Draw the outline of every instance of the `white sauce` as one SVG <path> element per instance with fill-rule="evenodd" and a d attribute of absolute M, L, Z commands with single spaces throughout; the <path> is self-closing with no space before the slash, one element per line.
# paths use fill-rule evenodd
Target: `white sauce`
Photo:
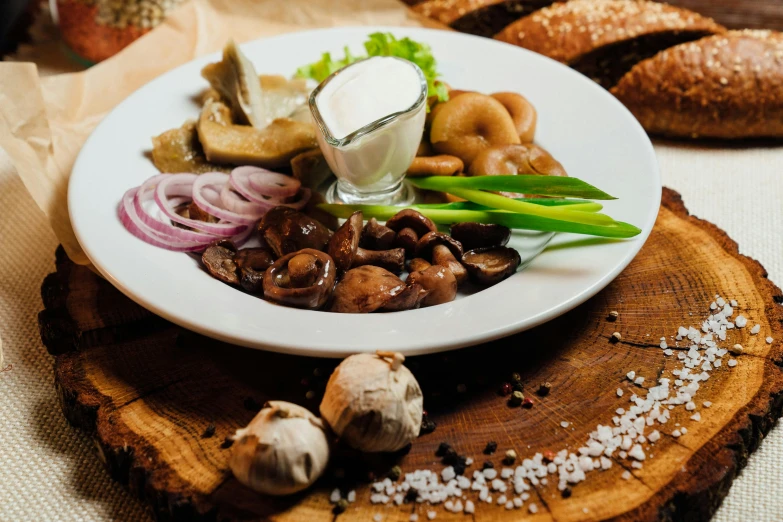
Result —
<path fill-rule="evenodd" d="M 340 140 L 367 125 L 382 118 L 411 109 L 426 89 L 416 65 L 404 60 L 387 57 L 374 57 L 367 60 L 350 65 L 334 75 L 316 96 L 314 101 L 322 122 L 334 139 Z M 422 136 L 426 111 L 426 101 L 411 111 L 398 116 L 381 127 L 354 139 L 348 144 L 334 145 L 321 133 L 317 135 L 320 147 L 331 169 L 337 177 L 342 191 L 369 196 L 395 190 L 400 184 L 415 155 Z"/>
<path fill-rule="evenodd" d="M 331 80 L 317 96 L 316 102 L 323 121 L 334 138 L 341 139 L 366 125 L 391 114 L 409 109 L 419 97 L 421 92 L 420 79 L 412 64 L 391 57 L 374 57 L 346 68 Z"/>

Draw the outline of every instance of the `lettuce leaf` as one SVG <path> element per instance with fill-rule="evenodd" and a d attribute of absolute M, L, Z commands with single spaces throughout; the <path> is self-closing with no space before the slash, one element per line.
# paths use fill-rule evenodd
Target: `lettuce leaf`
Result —
<path fill-rule="evenodd" d="M 407 37 L 398 40 L 392 33 L 377 32 L 369 35 L 368 40 L 363 44 L 368 56 L 353 56 L 347 46 L 344 50 L 345 56 L 340 59 L 334 59 L 330 53 L 323 53 L 320 60 L 301 67 L 296 71 L 296 77 L 307 78 L 320 82 L 336 71 L 360 59 L 377 56 L 393 56 L 408 60 L 419 66 L 428 82 L 428 95 L 437 96 L 439 101 L 448 101 L 448 91 L 445 85 L 438 80 L 437 62 L 432 54 L 430 47 L 426 44 L 414 41 Z"/>

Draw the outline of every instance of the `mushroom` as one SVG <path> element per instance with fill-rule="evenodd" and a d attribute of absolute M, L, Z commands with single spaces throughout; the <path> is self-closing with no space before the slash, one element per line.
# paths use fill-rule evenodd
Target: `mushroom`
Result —
<path fill-rule="evenodd" d="M 261 220 L 258 228 L 260 237 L 278 257 L 307 248 L 318 250 L 325 250 L 331 234 L 329 229 L 316 220 L 287 206 L 278 206 L 268 211 Z"/>
<path fill-rule="evenodd" d="M 416 156 L 421 157 L 432 156 L 434 152 L 431 143 L 427 140 L 425 135 L 420 143 L 417 150 Z"/>
<path fill-rule="evenodd" d="M 301 153 L 293 157 L 290 162 L 293 177 L 299 180 L 302 184 L 302 186 L 316 189 L 330 177 L 332 173 L 320 149 L 316 148 Z"/>
<path fill-rule="evenodd" d="M 395 274 L 400 274 L 404 269 L 406 251 L 402 248 L 395 248 L 387 250 L 378 251 L 359 248 L 351 266 L 353 268 L 361 266 L 370 265 L 381 267 Z"/>
<path fill-rule="evenodd" d="M 506 109 L 509 113 L 511 117 L 522 144 L 533 143 L 535 134 L 537 121 L 537 114 L 533 105 L 524 97 L 518 93 L 510 92 L 498 92 L 490 96 L 500 102 Z"/>
<path fill-rule="evenodd" d="M 386 221 L 386 226 L 397 233 L 394 245 L 405 249 L 406 254 L 411 255 L 415 252 L 416 245 L 420 237 L 430 232 L 437 231 L 437 227 L 431 220 L 415 210 L 411 209 L 403 209 Z"/>
<path fill-rule="evenodd" d="M 459 286 L 467 279 L 467 272 L 459 261 L 462 257 L 463 251 L 462 245 L 457 241 L 447 234 L 439 232 L 429 232 L 419 239 L 416 249 L 416 256 L 421 258 L 428 259 L 435 265 L 439 265 L 451 270 L 456 279 Z"/>
<path fill-rule="evenodd" d="M 265 298 L 280 304 L 299 308 L 318 309 L 325 304 L 332 292 L 336 278 L 336 271 L 334 262 L 328 254 L 314 249 L 304 249 L 297 252 L 290 253 L 278 259 L 264 274 L 263 286 Z"/>
<path fill-rule="evenodd" d="M 259 129 L 264 127 L 272 120 L 266 121 L 261 85 L 253 65 L 239 49 L 233 40 L 229 40 L 224 47 L 221 61 L 209 64 L 202 69 L 202 75 L 219 94 L 231 103 L 233 117 L 240 123 L 248 123 Z"/>
<path fill-rule="evenodd" d="M 229 465 L 234 475 L 240 483 L 258 492 L 271 495 L 286 495 L 295 493 L 312 485 L 321 475 L 327 466 L 330 452 L 326 426 L 323 421 L 301 406 L 281 401 L 269 401 L 246 427 L 238 430 L 233 438 L 235 442 L 231 450 Z"/>
<path fill-rule="evenodd" d="M 498 224 L 489 224 L 472 222 L 454 223 L 450 228 L 450 234 L 452 238 L 460 242 L 464 251 L 473 250 L 477 248 L 486 248 L 506 245 L 510 238 L 511 232 L 509 228 Z"/>
<path fill-rule="evenodd" d="M 234 285 L 239 285 L 239 280 L 237 273 L 237 264 L 235 260 L 237 250 L 234 244 L 228 240 L 218 240 L 204 250 L 202 257 L 202 261 L 208 272 L 215 278 L 223 282 Z"/>
<path fill-rule="evenodd" d="M 521 259 L 517 250 L 503 246 L 483 249 L 476 249 L 465 253 L 462 259 L 463 263 L 474 282 L 484 285 L 493 285 L 507 278 L 516 272 L 521 263 Z"/>
<path fill-rule="evenodd" d="M 317 147 L 315 129 L 312 124 L 299 122 L 288 118 L 277 118 L 262 129 L 246 125 L 234 125 L 229 107 L 219 100 L 207 99 L 203 107 L 197 126 L 198 136 L 207 161 L 221 164 L 244 165 L 254 165 L 267 168 L 287 166 L 292 158 L 303 151 Z"/>
<path fill-rule="evenodd" d="M 219 220 L 215 217 L 201 209 L 195 202 L 191 202 L 187 207 L 187 217 L 191 219 L 202 221 L 210 223 L 217 223 Z"/>
<path fill-rule="evenodd" d="M 414 258 L 408 263 L 409 272 L 422 271 L 432 266 L 430 262 L 424 259 L 420 258 Z"/>
<path fill-rule="evenodd" d="M 446 155 L 437 155 L 435 156 L 422 156 L 416 157 L 408 168 L 407 175 L 412 177 L 433 175 L 446 176 L 450 176 L 455 175 L 463 171 L 464 165 L 462 160 L 456 156 Z"/>
<path fill-rule="evenodd" d="M 334 289 L 332 302 L 329 310 L 338 313 L 369 313 L 378 310 L 387 304 L 396 296 L 406 289 L 405 283 L 395 275 L 385 269 L 375 266 L 367 265 L 351 269 L 347 272 Z"/>
<path fill-rule="evenodd" d="M 405 251 L 401 248 L 380 251 L 363 249 L 359 247 L 360 238 L 362 233 L 363 215 L 361 210 L 353 213 L 331 238 L 328 245 L 328 251 L 334 260 L 338 271 L 344 272 L 354 267 L 369 265 L 379 266 L 397 274 L 401 273 L 404 269 Z"/>
<path fill-rule="evenodd" d="M 423 398 L 421 388 L 412 373 L 402 363 L 405 357 L 398 353 L 380 352 L 376 354 L 356 354 L 345 359 L 335 370 L 328 380 L 320 407 L 321 416 L 347 445 L 364 452 L 390 452 L 400 450 L 409 444 L 419 435 L 423 413 Z"/>
<path fill-rule="evenodd" d="M 239 270 L 239 285 L 246 291 L 250 293 L 258 293 L 263 291 L 263 274 L 274 263 L 275 259 L 271 251 L 265 248 L 247 248 L 238 251 L 235 260 L 237 266 Z"/>
<path fill-rule="evenodd" d="M 360 247 L 371 250 L 386 250 L 391 249 L 396 237 L 396 233 L 386 226 L 379 224 L 377 220 L 373 216 L 365 225 L 362 231 L 360 239 Z"/>
<path fill-rule="evenodd" d="M 305 288 L 313 285 L 318 275 L 318 268 L 317 263 L 318 259 L 313 255 L 308 253 L 299 253 L 291 258 L 287 263 L 289 284 L 295 288 Z"/>
<path fill-rule="evenodd" d="M 289 80 L 282 76 L 264 75 L 258 76 L 253 65 L 241 51 L 232 39 L 223 48 L 222 61 L 209 64 L 202 69 L 202 75 L 221 96 L 230 103 L 234 120 L 241 124 L 249 124 L 258 129 L 262 129 L 276 119 L 291 116 L 297 108 L 306 104 L 309 89 L 305 81 L 301 79 Z"/>
<path fill-rule="evenodd" d="M 394 246 L 401 248 L 409 256 L 414 254 L 419 235 L 411 228 L 406 227 L 398 231 L 395 239 Z"/>
<path fill-rule="evenodd" d="M 153 147 L 151 153 L 153 163 L 158 170 L 163 173 L 179 173 L 186 172 L 198 174 L 217 171 L 229 173 L 232 168 L 213 164 L 208 162 L 199 141 L 195 121 L 187 121 L 180 127 L 166 131 L 159 135 L 152 137 Z"/>
<path fill-rule="evenodd" d="M 461 94 L 438 106 L 437 112 L 434 116 L 430 132 L 430 141 L 437 152 L 459 157 L 465 164 L 470 165 L 476 156 L 485 149 L 494 145 L 509 144 L 520 144 L 520 138 L 510 114 L 500 102 L 489 96 L 479 93 L 472 92 Z"/>
<path fill-rule="evenodd" d="M 407 284 L 405 289 L 386 303 L 383 307 L 378 310 L 388 312 L 410 310 L 418 308 L 419 306 L 429 293 L 421 284 L 415 283 Z"/>
<path fill-rule="evenodd" d="M 433 306 L 453 301 L 456 297 L 457 293 L 457 281 L 452 271 L 440 265 L 433 265 L 423 270 L 412 272 L 408 275 L 406 281 L 409 286 L 419 285 L 423 287 L 427 294 L 421 301 L 421 306 Z"/>
<path fill-rule="evenodd" d="M 568 176 L 562 165 L 558 162 L 545 150 L 538 146 L 530 144 L 524 145 L 502 145 L 488 148 L 476 157 L 468 170 L 469 176 L 494 175 L 516 175 L 521 174 L 559 176 Z"/>

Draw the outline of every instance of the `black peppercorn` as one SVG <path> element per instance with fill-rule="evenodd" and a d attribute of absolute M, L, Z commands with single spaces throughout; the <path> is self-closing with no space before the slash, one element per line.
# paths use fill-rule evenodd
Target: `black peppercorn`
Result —
<path fill-rule="evenodd" d="M 454 471 L 457 476 L 464 475 L 465 470 L 466 468 L 464 463 L 458 463 L 453 465 L 453 467 Z"/>
<path fill-rule="evenodd" d="M 524 389 L 522 384 L 520 383 L 514 383 L 512 386 L 512 390 L 515 391 L 522 393 Z"/>
<path fill-rule="evenodd" d="M 388 476 L 392 481 L 396 481 L 400 478 L 401 474 L 401 470 L 400 466 L 394 466 L 390 471 L 388 475 Z"/>
<path fill-rule="evenodd" d="M 420 429 L 420 436 L 428 434 L 436 430 L 437 424 L 432 420 L 425 414 L 422 418 L 422 423 Z"/>
<path fill-rule="evenodd" d="M 448 465 L 452 465 L 458 461 L 459 456 L 453 448 L 449 447 L 443 456 L 442 460 L 444 464 Z"/>
<path fill-rule="evenodd" d="M 572 491 L 570 487 L 566 487 L 561 493 L 562 498 L 567 498 L 571 497 L 572 493 Z"/>
<path fill-rule="evenodd" d="M 551 389 L 551 385 L 548 381 L 544 383 L 540 384 L 538 391 L 537 389 L 537 394 L 542 397 L 546 396 L 550 393 Z"/>
<path fill-rule="evenodd" d="M 208 438 L 213 437 L 216 431 L 216 427 L 212 424 L 209 424 L 201 436 L 203 438 Z"/>
<path fill-rule="evenodd" d="M 418 492 L 419 491 L 414 488 L 410 488 L 406 493 L 405 498 L 406 501 L 410 502 L 414 502 L 417 500 L 418 496 Z"/>
<path fill-rule="evenodd" d="M 221 445 L 221 449 L 226 449 L 230 448 L 234 443 L 234 440 L 230 437 L 225 437 L 225 438 Z"/>
<path fill-rule="evenodd" d="M 484 454 L 490 455 L 494 453 L 496 450 L 498 445 L 496 441 L 491 441 L 489 442 L 488 442 L 484 450 Z"/>
<path fill-rule="evenodd" d="M 485 461 L 482 466 L 482 470 L 495 468 L 494 467 L 494 464 L 490 461 Z"/>
<path fill-rule="evenodd" d="M 348 501 L 345 499 L 340 499 L 335 505 L 333 509 L 333 513 L 336 514 L 340 514 L 344 512 L 347 508 L 348 506 Z"/>
<path fill-rule="evenodd" d="M 449 444 L 445 442 L 441 442 L 438 447 L 435 453 L 435 455 L 439 457 L 443 457 L 451 448 Z"/>

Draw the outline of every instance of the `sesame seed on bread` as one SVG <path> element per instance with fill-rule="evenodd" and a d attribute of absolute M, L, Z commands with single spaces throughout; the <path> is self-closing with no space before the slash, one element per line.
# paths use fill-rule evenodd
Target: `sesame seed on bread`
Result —
<path fill-rule="evenodd" d="M 748 138 L 783 138 L 783 33 L 771 31 L 746 30 L 729 32 L 670 48 L 638 64 L 622 78 L 612 93 L 631 110 L 647 131 L 653 134 L 675 137 L 703 137 L 729 139 Z"/>
<path fill-rule="evenodd" d="M 425 0 L 418 2 L 414 2 L 412 9 L 416 12 L 462 32 L 490 37 L 511 22 L 536 10 L 551 4 L 554 0 Z"/>
<path fill-rule="evenodd" d="M 512 23 L 496 35 L 496 39 L 526 48 L 567 64 L 592 78 L 607 88 L 613 86 L 632 66 L 666 48 L 688 41 L 723 32 L 724 28 L 711 19 L 687 10 L 656 2 L 628 0 L 573 0 L 565 3 L 559 2 Z"/>

